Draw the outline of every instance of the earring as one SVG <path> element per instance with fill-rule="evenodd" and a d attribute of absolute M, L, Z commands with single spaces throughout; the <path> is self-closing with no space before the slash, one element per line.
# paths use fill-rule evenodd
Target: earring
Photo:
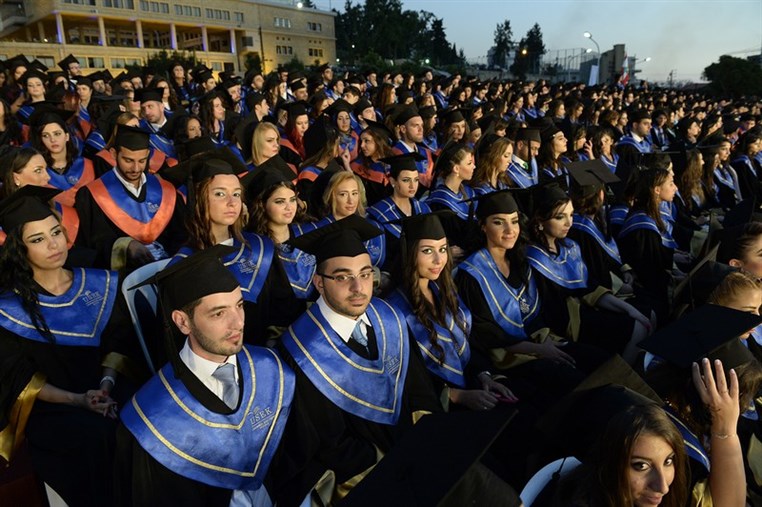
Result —
<path fill-rule="evenodd" d="M 538 227 L 539 230 L 542 231 L 543 231 L 544 228 L 542 224 L 539 224 Z"/>

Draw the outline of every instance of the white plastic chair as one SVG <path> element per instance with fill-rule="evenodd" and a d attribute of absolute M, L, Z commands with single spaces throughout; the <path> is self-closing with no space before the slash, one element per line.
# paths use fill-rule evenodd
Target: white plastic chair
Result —
<path fill-rule="evenodd" d="M 140 293 L 149 304 L 155 316 L 157 309 L 157 289 L 153 284 L 145 285 L 135 289 L 132 288 L 160 271 L 169 263 L 170 259 L 164 259 L 142 266 L 131 273 L 123 280 L 122 287 L 122 291 L 125 298 L 133 325 L 148 366 L 153 374 L 157 371 L 154 366 L 148 350 L 142 326 L 136 308 L 136 294 Z"/>
<path fill-rule="evenodd" d="M 520 497 L 525 507 L 530 507 L 535 501 L 540 494 L 550 482 L 556 473 L 560 479 L 579 466 L 582 463 L 574 457 L 568 457 L 559 459 L 548 464 L 534 474 L 521 492 Z"/>

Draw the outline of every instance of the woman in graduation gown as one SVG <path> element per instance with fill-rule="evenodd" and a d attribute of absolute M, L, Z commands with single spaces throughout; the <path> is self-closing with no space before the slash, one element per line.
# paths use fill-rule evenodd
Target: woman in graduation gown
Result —
<path fill-rule="evenodd" d="M 430 213 L 431 209 L 426 203 L 415 198 L 419 185 L 419 174 L 416 166 L 416 162 L 424 159 L 422 155 L 415 153 L 391 156 L 381 161 L 389 166 L 389 179 L 393 191 L 392 195 L 378 202 L 367 209 L 367 216 L 374 220 L 385 231 L 386 253 L 386 260 L 382 269 L 386 272 L 390 272 L 399 261 L 400 246 L 399 242 L 401 231 L 401 227 L 397 221 L 405 217 L 413 216 Z"/>
<path fill-rule="evenodd" d="M 492 134 L 487 134 L 480 141 L 478 145 L 478 160 L 470 185 L 478 195 L 509 188 L 510 184 L 510 178 L 506 172 L 513 155 L 513 144 L 509 139 Z"/>
<path fill-rule="evenodd" d="M 32 146 L 44 156 L 48 165 L 48 172 L 52 178 L 48 184 L 63 191 L 55 200 L 73 207 L 77 190 L 95 180 L 98 175 L 91 160 L 80 156 L 67 127 L 66 119 L 72 116 L 72 112 L 47 108 L 43 107 L 36 110 L 30 117 L 31 135 Z"/>
<path fill-rule="evenodd" d="M 345 99 L 339 99 L 332 104 L 326 111 L 338 131 L 339 137 L 339 145 L 341 151 L 349 151 L 350 156 L 350 160 L 355 160 L 358 156 L 360 145 L 360 140 L 358 134 L 352 130 L 350 114 L 354 108 Z"/>
<path fill-rule="evenodd" d="M 362 179 L 369 205 L 372 206 L 388 197 L 390 184 L 388 173 L 388 165 L 381 160 L 393 155 L 390 145 L 390 141 L 393 137 L 392 133 L 384 124 L 365 119 L 367 126 L 359 136 L 360 154 L 351 162 L 350 166 L 355 173 Z"/>
<path fill-rule="evenodd" d="M 531 243 L 527 250 L 527 257 L 536 275 L 539 294 L 543 301 L 544 316 L 553 333 L 598 347 L 610 353 L 620 353 L 626 360 L 633 362 L 638 354 L 637 343 L 648 335 L 651 325 L 649 319 L 628 303 L 616 297 L 591 276 L 581 254 L 579 245 L 567 237 L 572 224 L 573 206 L 570 198 L 556 183 L 539 186 L 533 193 L 529 227 Z"/>
<path fill-rule="evenodd" d="M 310 125 L 309 117 L 307 111 L 305 102 L 301 101 L 282 105 L 282 109 L 287 111 L 287 117 L 283 134 L 280 140 L 281 149 L 279 154 L 287 163 L 292 164 L 296 167 L 300 166 L 306 157 L 305 148 L 303 142 L 303 137 Z"/>
<path fill-rule="evenodd" d="M 405 315 L 413 345 L 418 347 L 444 409 L 448 409 L 451 403 L 458 407 L 476 410 L 492 409 L 502 400 L 510 403 L 517 400 L 507 387 L 494 381 L 489 374 L 490 361 L 478 352 L 472 352 L 469 345 L 469 334 L 471 330 L 471 314 L 458 296 L 452 276 L 453 265 L 444 230 L 436 213 L 403 218 L 400 225 L 403 231 L 401 242 L 402 253 L 398 270 L 402 277 L 402 283 L 386 300 Z"/>
<path fill-rule="evenodd" d="M 488 194 L 480 198 L 476 213 L 484 235 L 483 246 L 460 264 L 455 279 L 459 295 L 473 316 L 469 342 L 471 348 L 490 358 L 494 368 L 507 377 L 507 383 L 519 399 L 531 403 L 539 412 L 543 412 L 584 378 L 584 371 L 592 371 L 600 358 L 587 359 L 586 354 L 576 354 L 584 348 L 552 336 L 542 318 L 543 309 L 537 287 L 536 276 L 526 261 L 526 240 L 521 230 L 518 205 L 507 190 Z"/>
<path fill-rule="evenodd" d="M 740 186 L 741 196 L 742 199 L 760 199 L 762 196 L 762 168 L 754 158 L 762 148 L 762 127 L 755 127 L 742 135 L 736 144 L 733 151 L 731 165 L 736 171 Z"/>
<path fill-rule="evenodd" d="M 203 250 L 217 244 L 223 244 L 234 247 L 235 251 L 222 259 L 227 268 L 233 273 L 241 286 L 244 300 L 244 309 L 246 313 L 245 342 L 252 344 L 264 344 L 267 340 L 267 328 L 271 324 L 269 311 L 271 304 L 269 299 L 272 286 L 276 281 L 276 270 L 272 267 L 277 261 L 273 242 L 267 237 L 244 231 L 249 216 L 243 205 L 243 185 L 236 174 L 246 173 L 241 162 L 236 168 L 231 164 L 231 160 L 224 160 L 214 156 L 214 152 L 210 152 L 203 160 L 189 162 L 192 184 L 189 200 L 192 206 L 187 218 L 188 241 L 173 258 L 170 265 L 198 250 Z M 281 278 L 283 286 L 288 282 Z"/>
<path fill-rule="evenodd" d="M 657 316 L 661 322 L 665 321 L 669 313 L 668 288 L 672 282 L 671 275 L 673 264 L 673 258 L 677 245 L 671 234 L 671 222 L 663 219 L 660 208 L 662 202 L 671 202 L 677 190 L 672 172 L 660 167 L 638 171 L 635 175 L 634 194 L 633 205 L 618 236 L 618 243 L 623 261 L 632 267 L 638 282 L 654 301 Z"/>
<path fill-rule="evenodd" d="M 474 249 L 477 242 L 478 229 L 470 211 L 473 204 L 470 200 L 476 195 L 473 189 L 465 183 L 472 178 L 475 167 L 473 150 L 464 143 L 454 143 L 445 147 L 439 157 L 434 170 L 436 183 L 425 201 L 433 211 L 448 209 L 455 213 L 442 222 L 453 245 L 458 247 L 453 253 L 456 261 L 468 252 Z"/>
<path fill-rule="evenodd" d="M 349 168 L 349 156 L 347 152 L 340 152 L 338 132 L 322 118 L 318 118 L 307 130 L 303 136 L 303 140 L 306 158 L 299 168 L 297 183 L 300 197 L 308 204 L 308 212 L 316 216 L 321 214 L 324 186 L 313 192 L 313 187 L 320 187 L 316 182 L 322 173 L 328 173 L 324 178 L 330 178 L 330 173 L 343 170 L 336 157 L 341 156 L 341 161 L 347 170 L 351 172 Z"/>
<path fill-rule="evenodd" d="M 537 163 L 539 170 L 539 179 L 541 183 L 557 179 L 558 178 L 565 190 L 569 188 L 569 183 L 568 171 L 565 164 L 562 159 L 562 155 L 567 151 L 567 140 L 563 132 L 557 128 L 554 124 L 550 123 L 545 126 L 541 133 L 542 142 L 540 148 L 537 159 Z"/>
<path fill-rule="evenodd" d="M 116 273 L 104 270 L 76 269 L 72 271 L 62 268 L 67 259 L 65 231 L 47 203 L 58 190 L 27 185 L 4 201 L 0 207 L 0 224 L 8 236 L 0 254 L 0 346 L 2 386 L 0 447 L 4 459 L 9 460 L 25 436 L 35 472 L 71 506 L 107 505 L 112 502 L 111 495 L 116 403 L 133 394 L 129 385 L 145 380 L 145 364 L 131 358 L 142 357 L 121 297 Z"/>
<path fill-rule="evenodd" d="M 614 149 L 614 133 L 609 127 L 599 127 L 593 135 L 592 140 L 592 144 L 593 158 L 599 159 L 603 161 L 611 172 L 616 172 L 616 168 L 619 160 L 619 158 Z"/>

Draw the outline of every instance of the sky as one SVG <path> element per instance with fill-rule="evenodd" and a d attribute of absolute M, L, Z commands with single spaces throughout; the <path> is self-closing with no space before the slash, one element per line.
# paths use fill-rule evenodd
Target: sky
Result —
<path fill-rule="evenodd" d="M 628 55 L 643 59 L 651 56 L 651 61 L 638 63 L 639 78 L 663 83 L 672 70 L 675 81 L 699 81 L 705 67 L 716 61 L 724 54 L 743 58 L 752 54 L 759 54 L 762 46 L 762 0 L 441 0 L 402 0 L 404 10 L 427 10 L 443 20 L 448 39 L 464 50 L 468 60 L 484 64 L 487 51 L 493 44 L 495 25 L 507 19 L 511 21 L 514 41 L 520 40 L 536 21 L 540 25 L 546 49 L 557 50 L 588 48 L 595 50 L 595 45 L 581 34 L 590 31 L 604 52 L 617 44 L 624 43 Z M 328 8 L 330 1 L 333 8 L 343 9 L 344 0 L 317 0 L 315 4 L 320 8 Z"/>

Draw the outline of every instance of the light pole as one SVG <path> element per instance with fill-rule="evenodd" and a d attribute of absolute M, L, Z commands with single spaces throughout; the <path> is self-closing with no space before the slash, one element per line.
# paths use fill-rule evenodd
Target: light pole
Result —
<path fill-rule="evenodd" d="M 596 80 L 596 84 L 600 84 L 599 83 L 601 72 L 600 66 L 601 58 L 600 46 L 595 40 L 590 32 L 587 31 L 583 33 L 583 37 L 590 39 L 595 45 L 598 53 L 597 62 L 597 69 L 598 75 Z"/>

